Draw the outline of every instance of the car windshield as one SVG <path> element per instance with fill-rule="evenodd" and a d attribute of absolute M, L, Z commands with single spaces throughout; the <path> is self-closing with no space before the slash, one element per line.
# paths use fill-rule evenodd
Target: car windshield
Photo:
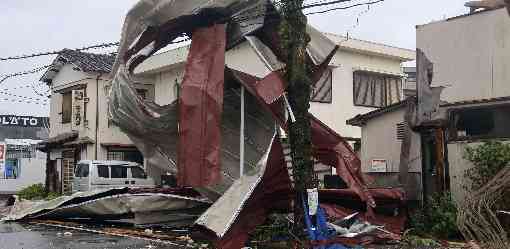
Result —
<path fill-rule="evenodd" d="M 147 177 L 143 169 L 139 167 L 130 167 L 132 176 L 134 178 L 146 179 Z"/>
<path fill-rule="evenodd" d="M 75 176 L 78 177 L 88 177 L 89 175 L 89 165 L 87 164 L 78 164 L 76 165 Z"/>

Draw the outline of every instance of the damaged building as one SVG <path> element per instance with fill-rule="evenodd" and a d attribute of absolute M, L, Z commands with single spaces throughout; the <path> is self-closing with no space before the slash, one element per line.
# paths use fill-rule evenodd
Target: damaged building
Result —
<path fill-rule="evenodd" d="M 419 200 L 438 191 L 450 190 L 455 200 L 461 203 L 467 195 L 463 187 L 465 183 L 464 172 L 474 165 L 463 157 L 466 148 L 490 140 L 506 141 L 509 137 L 507 126 L 509 121 L 510 79 L 509 63 L 510 59 L 510 20 L 505 8 L 483 10 L 422 25 L 417 25 L 417 51 L 430 61 L 430 69 L 417 67 L 417 83 L 418 97 L 411 97 L 399 103 L 349 119 L 348 124 L 362 128 L 361 160 L 364 172 L 374 176 L 378 185 L 398 186 L 403 184 L 398 180 L 401 171 L 402 145 L 407 125 L 405 117 L 410 102 L 420 108 L 420 89 L 425 86 L 443 88 L 439 102 L 431 121 L 416 127 L 410 133 L 411 141 L 407 167 L 409 171 L 408 191 L 409 197 Z"/>

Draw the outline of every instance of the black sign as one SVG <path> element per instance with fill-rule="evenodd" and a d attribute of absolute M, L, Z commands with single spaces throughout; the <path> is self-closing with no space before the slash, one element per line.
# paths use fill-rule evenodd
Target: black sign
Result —
<path fill-rule="evenodd" d="M 29 127 L 49 127 L 49 119 L 46 117 L 21 116 L 12 115 L 0 115 L 0 126 L 8 126 Z"/>

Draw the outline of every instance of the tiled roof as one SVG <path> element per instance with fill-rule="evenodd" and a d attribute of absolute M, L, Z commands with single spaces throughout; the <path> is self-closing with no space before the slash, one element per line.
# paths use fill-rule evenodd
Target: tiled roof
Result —
<path fill-rule="evenodd" d="M 358 126 L 363 126 L 367 121 L 384 114 L 387 113 L 394 111 L 406 106 L 408 101 L 416 101 L 416 97 L 412 96 L 404 100 L 376 110 L 363 114 L 356 115 L 355 117 L 346 121 L 347 125 Z"/>
<path fill-rule="evenodd" d="M 40 80 L 47 83 L 51 83 L 52 80 L 64 65 L 69 64 L 76 66 L 80 70 L 84 72 L 93 73 L 110 73 L 115 60 L 115 55 L 107 54 L 98 54 L 82 52 L 68 49 L 63 49 L 52 63 L 52 64 L 43 75 Z"/>
<path fill-rule="evenodd" d="M 65 49 L 58 56 L 64 58 L 70 63 L 72 63 L 78 67 L 85 72 L 94 72 L 107 73 L 111 72 L 115 59 L 115 55 L 103 54 L 98 54 L 81 52 L 73 50 Z"/>

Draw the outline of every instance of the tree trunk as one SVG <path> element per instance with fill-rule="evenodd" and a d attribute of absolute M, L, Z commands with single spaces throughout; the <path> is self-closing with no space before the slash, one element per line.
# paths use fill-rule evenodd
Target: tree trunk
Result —
<path fill-rule="evenodd" d="M 311 145 L 311 135 L 310 122 L 308 113 L 311 87 L 311 80 L 308 76 L 306 62 L 306 47 L 310 39 L 306 31 L 307 19 L 300 9 L 303 3 L 303 0 L 284 0 L 281 7 L 283 19 L 280 29 L 282 40 L 283 51 L 285 51 L 286 61 L 287 65 L 286 70 L 286 78 L 289 83 L 288 90 L 288 99 L 294 115 L 296 119 L 294 123 L 289 121 L 289 137 L 292 153 L 293 175 L 295 183 L 296 196 L 294 204 L 295 235 L 299 236 L 302 233 L 304 224 L 302 204 L 306 195 L 306 189 L 316 187 L 313 175 L 313 167 Z"/>

